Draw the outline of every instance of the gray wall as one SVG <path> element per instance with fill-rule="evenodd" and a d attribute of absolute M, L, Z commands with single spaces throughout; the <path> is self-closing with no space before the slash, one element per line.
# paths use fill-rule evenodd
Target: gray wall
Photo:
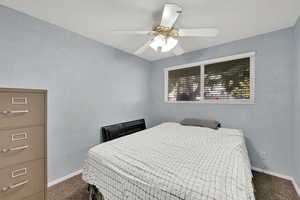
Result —
<path fill-rule="evenodd" d="M 295 74 L 294 72 L 295 78 L 295 82 L 294 87 L 295 85 L 294 108 L 294 129 L 293 142 L 294 142 L 293 146 L 294 148 L 292 152 L 293 153 L 294 165 L 294 177 L 300 187 L 300 133 L 299 129 L 300 117 L 300 18 L 299 18 L 294 28 L 295 50 Z"/>
<path fill-rule="evenodd" d="M 55 26 L 0 6 L 0 87 L 44 88 L 49 90 L 48 109 L 48 131 L 49 181 L 59 178 L 79 169 L 89 148 L 94 145 L 99 143 L 99 127 L 116 122 L 130 120 L 147 116 L 147 99 L 148 91 L 149 63 L 138 58 L 101 44 Z"/>
<path fill-rule="evenodd" d="M 151 90 L 152 110 L 154 110 L 151 117 L 152 121 L 151 126 L 166 121 L 178 121 L 188 117 L 195 117 L 215 119 L 220 120 L 224 127 L 240 128 L 244 130 L 251 159 L 254 166 L 271 170 L 280 173 L 292 175 L 291 163 L 291 159 L 292 107 L 292 89 L 293 45 L 293 29 L 291 28 L 279 31 L 217 46 L 206 49 L 185 54 L 181 56 L 166 59 L 158 61 L 152 63 L 151 80 Z M 254 105 L 228 105 L 206 104 L 173 104 L 164 102 L 164 76 L 163 69 L 166 67 L 189 63 L 214 58 L 233 55 L 252 51 L 256 51 L 256 92 L 255 90 L 256 102 Z M 267 160 L 263 160 L 260 156 L 260 152 L 267 152 Z"/>

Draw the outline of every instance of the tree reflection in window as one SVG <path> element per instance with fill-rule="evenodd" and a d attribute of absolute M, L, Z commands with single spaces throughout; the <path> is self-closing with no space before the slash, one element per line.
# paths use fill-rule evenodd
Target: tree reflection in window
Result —
<path fill-rule="evenodd" d="M 168 101 L 174 102 L 175 101 L 199 101 L 200 99 L 200 73 L 201 67 L 199 66 L 194 66 L 196 67 L 191 67 L 187 68 L 172 70 L 168 72 Z"/>
<path fill-rule="evenodd" d="M 250 57 L 241 59 L 205 65 L 204 70 L 205 70 L 204 81 L 204 95 L 205 99 L 250 99 Z"/>

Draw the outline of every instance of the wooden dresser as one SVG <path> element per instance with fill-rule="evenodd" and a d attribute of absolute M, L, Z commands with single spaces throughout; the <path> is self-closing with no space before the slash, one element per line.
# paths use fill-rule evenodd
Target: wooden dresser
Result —
<path fill-rule="evenodd" d="M 47 141 L 46 137 L 47 133 L 47 90 L 12 89 L 0 88 L 0 200 L 46 200 L 47 182 Z"/>

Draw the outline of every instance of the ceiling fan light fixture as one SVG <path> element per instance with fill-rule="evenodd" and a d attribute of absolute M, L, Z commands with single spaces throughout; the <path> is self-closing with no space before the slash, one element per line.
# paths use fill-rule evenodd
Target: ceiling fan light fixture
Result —
<path fill-rule="evenodd" d="M 177 44 L 178 42 L 179 41 L 171 37 L 166 38 L 165 36 L 161 35 L 157 35 L 152 41 L 150 45 L 150 47 L 156 51 L 167 52 L 174 48 Z"/>
<path fill-rule="evenodd" d="M 157 35 L 152 41 L 150 45 L 150 47 L 156 51 L 157 51 L 164 46 L 166 42 L 165 38 L 161 35 Z"/>
<path fill-rule="evenodd" d="M 167 52 L 173 49 L 177 45 L 178 41 L 178 40 L 172 37 L 170 37 L 166 40 L 166 44 L 162 47 L 161 52 Z"/>

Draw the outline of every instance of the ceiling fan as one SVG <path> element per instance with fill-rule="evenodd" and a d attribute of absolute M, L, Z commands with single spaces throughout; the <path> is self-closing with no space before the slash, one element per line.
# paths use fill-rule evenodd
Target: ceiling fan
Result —
<path fill-rule="evenodd" d="M 147 42 L 134 53 L 137 55 L 141 55 L 150 47 L 157 52 L 167 52 L 172 51 L 176 55 L 180 55 L 184 53 L 184 51 L 178 43 L 178 39 L 181 37 L 213 37 L 218 36 L 219 30 L 215 28 L 209 28 L 187 29 L 180 29 L 174 28 L 174 25 L 179 16 L 182 12 L 182 8 L 175 4 L 165 4 L 163 10 L 161 22 L 159 26 L 155 26 L 152 31 L 114 31 L 117 33 L 124 34 L 128 34 L 149 35 L 154 37 Z"/>

